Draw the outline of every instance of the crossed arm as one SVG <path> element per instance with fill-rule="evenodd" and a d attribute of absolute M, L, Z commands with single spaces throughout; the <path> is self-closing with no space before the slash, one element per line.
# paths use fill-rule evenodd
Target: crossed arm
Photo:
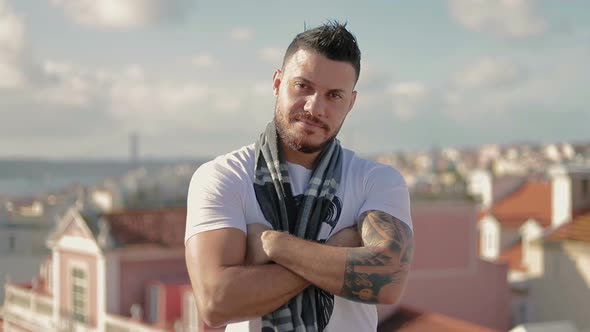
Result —
<path fill-rule="evenodd" d="M 364 246 L 356 248 L 339 248 L 309 242 L 284 233 L 273 231 L 267 231 L 262 234 L 262 245 L 270 259 L 294 272 L 311 283 L 331 293 L 358 302 L 391 304 L 396 303 L 402 293 L 410 266 L 413 250 L 413 241 L 412 232 L 409 226 L 403 222 L 388 214 L 380 211 L 367 211 L 362 216 L 358 226 Z"/>
<path fill-rule="evenodd" d="M 211 326 L 220 326 L 233 321 L 239 321 L 261 316 L 275 310 L 311 284 L 337 295 L 356 301 L 371 303 L 395 303 L 402 293 L 412 256 L 413 246 L 412 232 L 405 223 L 385 213 L 378 211 L 367 211 L 361 218 L 357 227 L 362 239 L 362 246 L 357 248 L 343 247 L 336 243 L 325 245 L 308 241 L 283 233 L 269 230 L 262 233 L 261 244 L 264 253 L 277 264 L 247 265 L 246 250 L 249 239 L 238 229 L 224 229 L 198 234 L 188 240 L 186 250 L 186 263 L 197 300 L 197 306 L 204 321 Z"/>

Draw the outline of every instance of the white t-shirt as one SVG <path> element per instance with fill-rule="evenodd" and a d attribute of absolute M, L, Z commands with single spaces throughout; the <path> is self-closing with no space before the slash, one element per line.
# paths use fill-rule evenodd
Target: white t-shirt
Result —
<path fill-rule="evenodd" d="M 188 193 L 187 216 L 185 242 L 192 236 L 201 232 L 229 227 L 241 229 L 246 234 L 248 224 L 261 223 L 270 227 L 270 223 L 266 221 L 258 204 L 253 185 L 255 161 L 254 145 L 253 144 L 217 158 L 200 166 L 192 177 Z M 363 212 L 370 210 L 381 210 L 412 226 L 408 188 L 399 172 L 391 167 L 359 158 L 351 150 L 343 149 L 343 165 L 341 182 L 331 205 L 331 211 L 323 221 L 317 240 L 325 240 L 342 229 L 356 224 Z M 325 331 L 330 332 L 376 331 L 378 318 L 375 305 L 359 303 L 335 295 L 334 310 Z M 302 166 L 288 163 L 293 195 L 297 198 L 304 193 L 312 173 Z M 261 331 L 260 319 L 227 325 L 226 331 Z"/>

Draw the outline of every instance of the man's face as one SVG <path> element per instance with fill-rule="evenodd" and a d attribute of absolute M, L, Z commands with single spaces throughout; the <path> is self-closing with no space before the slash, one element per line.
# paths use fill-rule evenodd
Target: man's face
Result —
<path fill-rule="evenodd" d="M 354 89 L 356 78 L 354 67 L 349 63 L 331 60 L 313 51 L 300 49 L 289 58 L 284 66 L 283 71 L 277 70 L 273 78 L 273 89 L 276 97 L 275 116 L 275 123 L 279 134 L 284 144 L 297 151 L 308 153 L 318 152 L 332 140 L 338 133 L 347 115 L 353 106 L 356 96 Z"/>

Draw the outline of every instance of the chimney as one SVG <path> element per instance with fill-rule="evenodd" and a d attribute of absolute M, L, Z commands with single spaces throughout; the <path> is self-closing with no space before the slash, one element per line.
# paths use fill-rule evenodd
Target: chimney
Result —
<path fill-rule="evenodd" d="M 549 171 L 552 181 L 552 226 L 556 227 L 570 221 L 576 214 L 590 210 L 590 166 L 586 165 L 576 165 L 572 164 L 567 166 L 559 165 L 551 167 Z"/>
<path fill-rule="evenodd" d="M 568 169 L 563 165 L 560 164 L 553 166 L 549 169 L 549 173 L 551 180 L 551 211 L 552 215 L 551 220 L 551 225 L 554 229 L 571 220 L 572 216 L 572 180 Z"/>
<path fill-rule="evenodd" d="M 491 208 L 493 201 L 493 179 L 491 174 L 488 170 L 478 169 L 472 172 L 469 177 L 468 189 L 469 193 L 480 198 L 481 200 L 481 204 L 483 209 L 487 209 Z"/>

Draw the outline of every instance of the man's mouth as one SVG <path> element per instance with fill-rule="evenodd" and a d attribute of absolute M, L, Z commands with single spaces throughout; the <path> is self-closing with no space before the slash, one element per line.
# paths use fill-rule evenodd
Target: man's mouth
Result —
<path fill-rule="evenodd" d="M 294 120 L 303 124 L 307 126 L 309 126 L 321 129 L 327 129 L 327 126 L 320 121 L 315 120 L 315 121 L 304 116 L 296 116 Z"/>

